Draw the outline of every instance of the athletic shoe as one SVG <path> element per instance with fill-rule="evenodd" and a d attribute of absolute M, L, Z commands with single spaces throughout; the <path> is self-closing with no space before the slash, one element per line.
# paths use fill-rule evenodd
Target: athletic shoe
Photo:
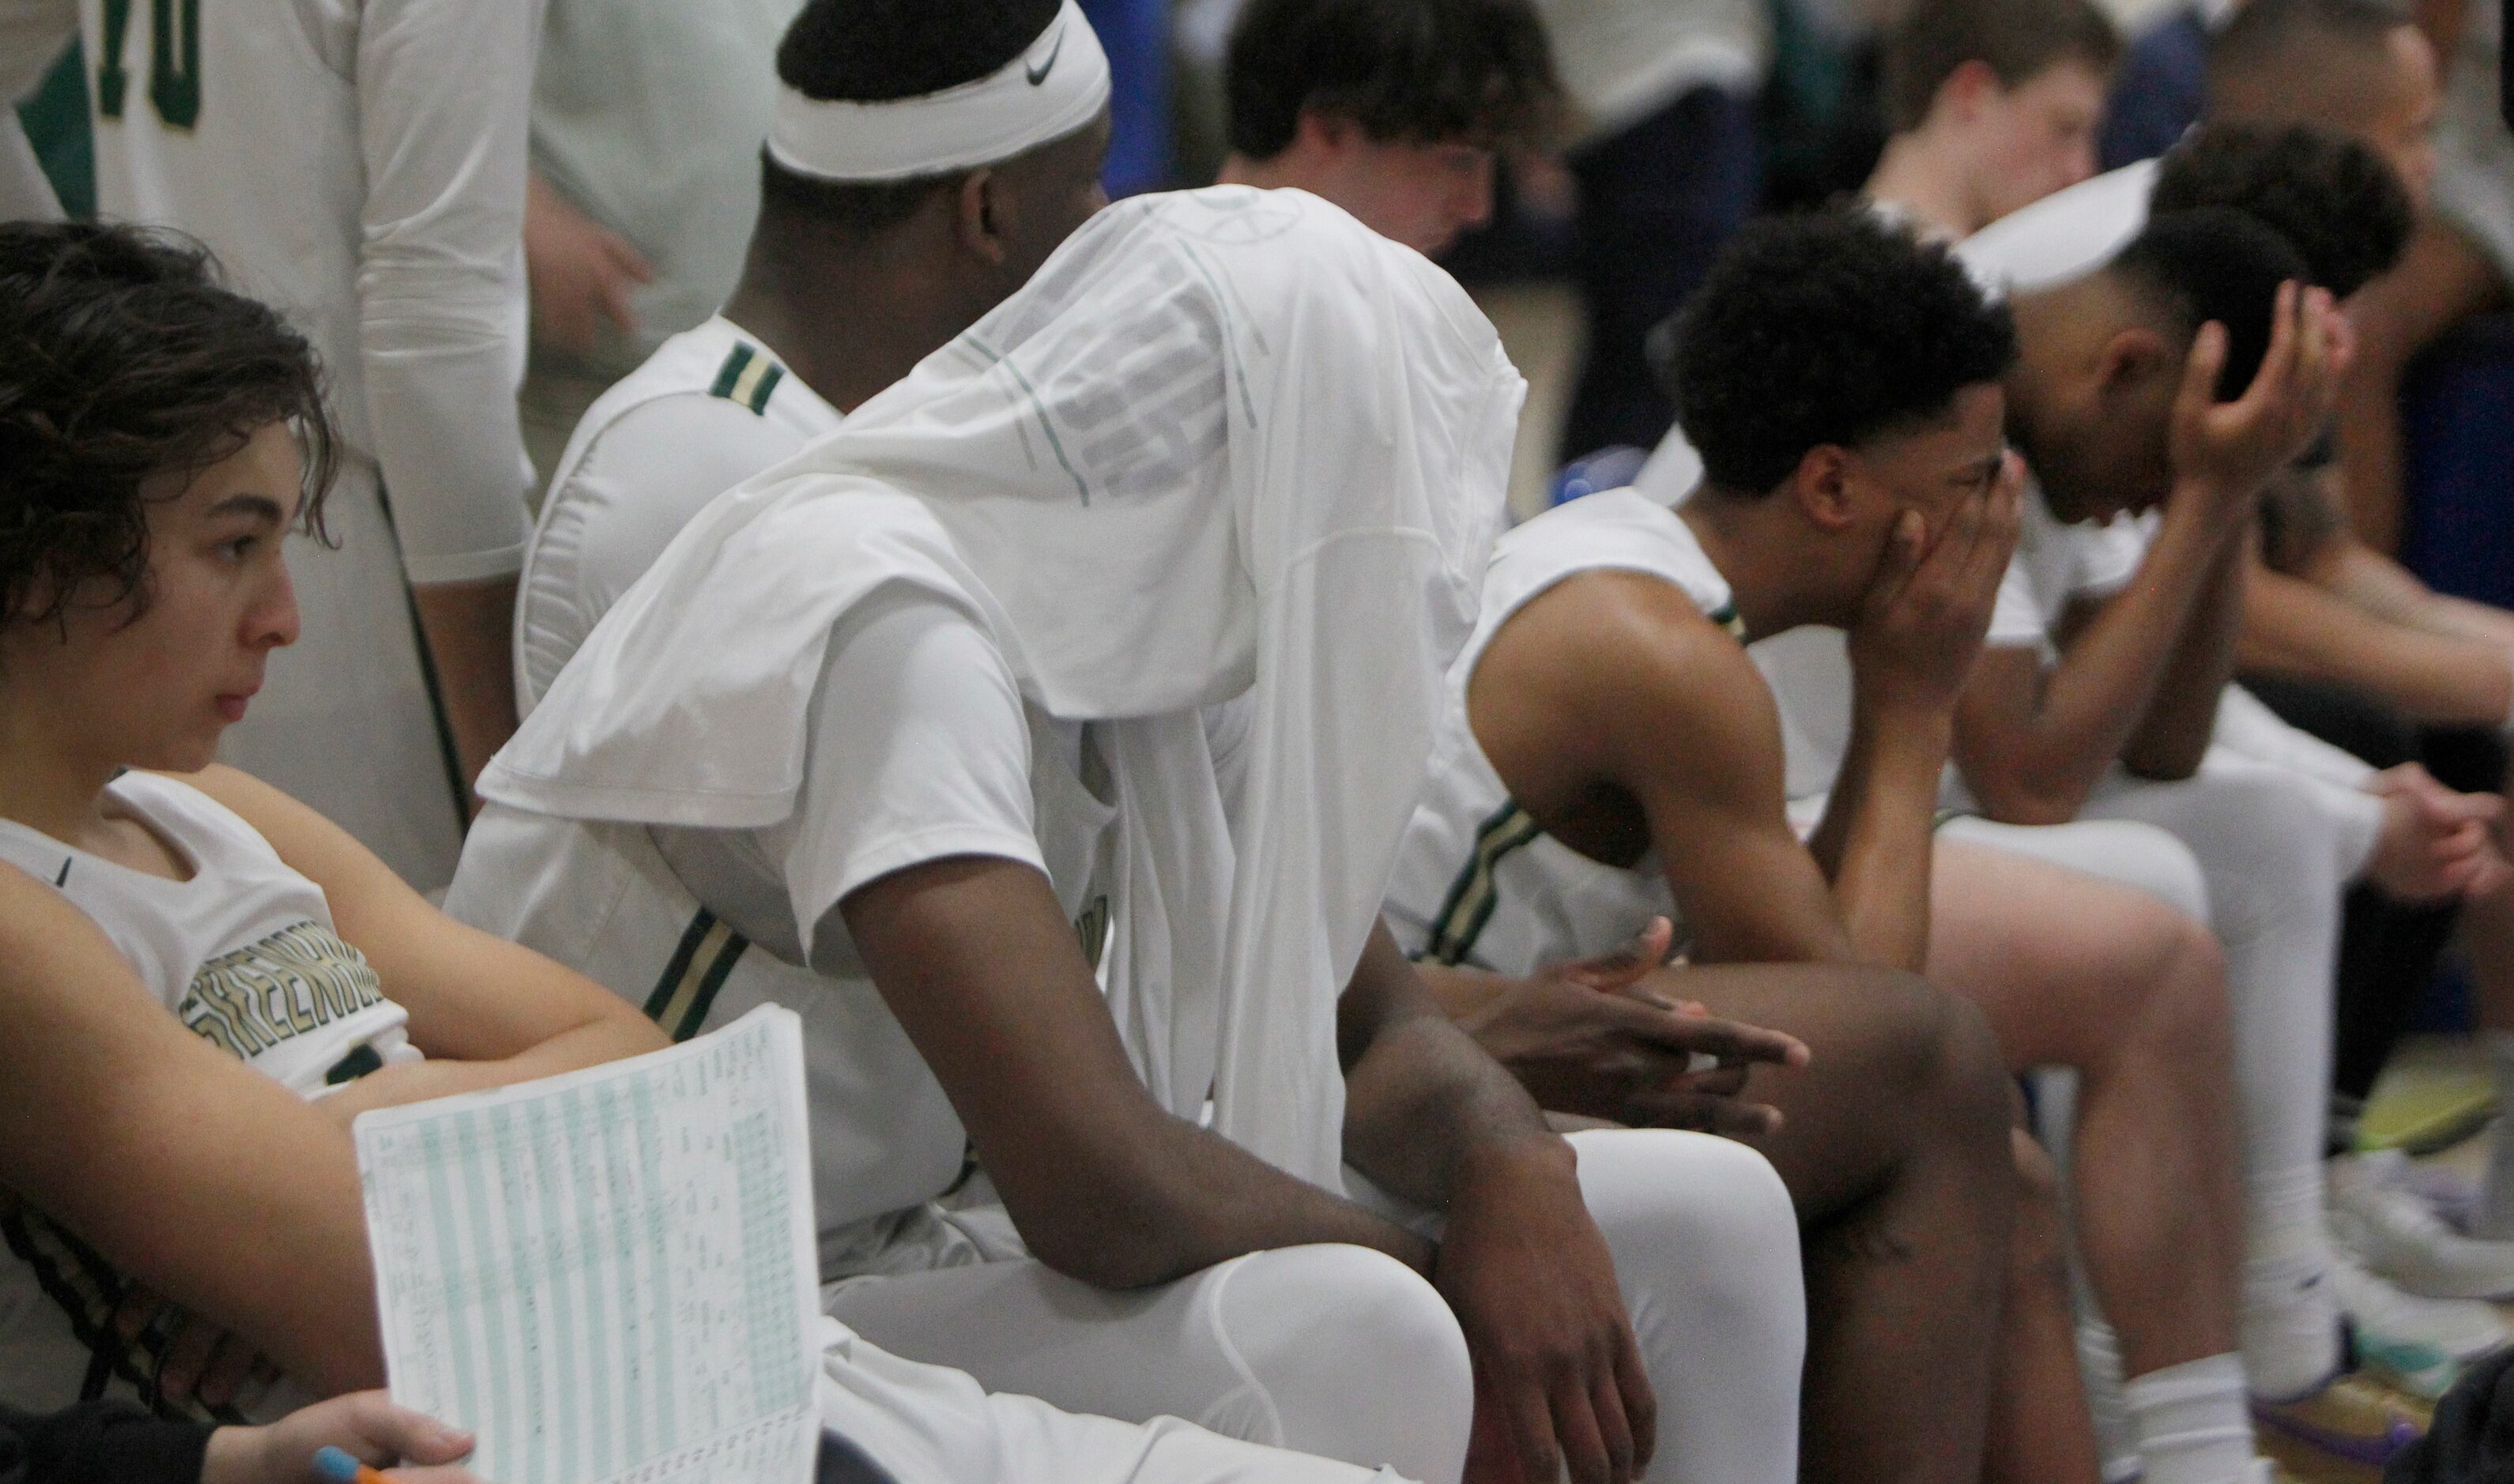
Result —
<path fill-rule="evenodd" d="M 2492 1306 L 2472 1301 L 2433 1300 L 2409 1295 L 2361 1268 L 2347 1251 L 2334 1251 L 2333 1280 L 2341 1309 L 2349 1322 L 2358 1359 L 2412 1394 L 2432 1401 L 2447 1392 L 2467 1363 L 2505 1345 L 2510 1336 Z"/>
<path fill-rule="evenodd" d="M 2332 1160 L 2330 1167 L 2330 1217 L 2334 1234 L 2357 1253 L 2367 1267 L 2413 1294 L 2435 1299 L 2491 1300 L 2514 1297 L 2514 1242 L 2479 1240 L 2459 1235 L 2424 1201 L 2401 1185 L 2406 1160 L 2395 1150 Z"/>
<path fill-rule="evenodd" d="M 2254 1423 L 2263 1430 L 2329 1458 L 2376 1468 L 2421 1436 L 2428 1418 L 2408 1401 L 2362 1375 L 2341 1376 L 2307 1397 L 2288 1402 L 2252 1401 Z"/>

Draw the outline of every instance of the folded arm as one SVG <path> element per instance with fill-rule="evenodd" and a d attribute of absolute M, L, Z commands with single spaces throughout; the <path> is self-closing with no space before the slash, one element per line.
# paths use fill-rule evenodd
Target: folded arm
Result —
<path fill-rule="evenodd" d="M 667 1040 L 635 1008 L 593 982 L 528 949 L 457 922 L 421 897 L 350 836 L 310 809 L 242 773 L 218 767 L 186 780 L 241 816 L 268 840 L 284 862 L 322 888 L 341 937 L 363 953 L 379 975 L 384 994 L 408 1011 L 410 1039 L 429 1060 L 384 1068 L 322 1100 L 324 1111 L 344 1124 L 361 1110 L 523 1082 L 663 1048 Z"/>
<path fill-rule="evenodd" d="M 91 1245 L 124 1276 L 244 1339 L 301 1382 L 324 1393 L 380 1385 L 384 1375 L 358 1173 L 347 1131 L 272 1080 L 194 1035 L 151 996 L 95 923 L 45 885 L 3 865 L 0 872 L 0 1128 L 43 1131 L 42 1137 L 0 1139 L 0 1188 L 22 1198 Z"/>

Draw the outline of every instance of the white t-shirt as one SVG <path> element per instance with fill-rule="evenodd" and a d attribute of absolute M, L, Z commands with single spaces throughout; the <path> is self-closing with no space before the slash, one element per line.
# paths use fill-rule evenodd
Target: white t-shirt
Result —
<path fill-rule="evenodd" d="M 1610 570 L 1653 575 L 1680 588 L 1708 618 L 1736 631 L 1730 590 L 1688 528 L 1672 510 L 1630 489 L 1595 494 L 1546 512 L 1502 537 L 1493 553 L 1477 628 L 1449 672 L 1432 770 L 1399 849 L 1383 912 L 1400 946 L 1413 956 L 1514 975 L 1614 948 L 1658 916 L 1679 917 L 1655 853 L 1627 868 L 1599 862 L 1545 833 L 1509 793 L 1473 734 L 1465 697 L 1480 660 L 1503 625 L 1528 603 L 1580 572 Z"/>
<path fill-rule="evenodd" d="M 720 315 L 665 342 L 644 364 L 598 398 L 580 421 L 554 473 L 525 556 L 514 627 L 514 663 L 519 708 L 527 714 L 600 619 L 708 501 L 839 426 L 843 416 L 791 372 L 761 341 Z"/>
<path fill-rule="evenodd" d="M 914 1269 L 1019 1251 L 1007 1222 L 945 1204 L 967 1171 L 967 1137 L 942 1089 L 868 978 L 833 906 L 863 884 L 927 861 L 974 855 L 1017 861 L 1042 869 L 1095 964 L 1111 920 L 1110 848 L 1116 809 L 1087 727 L 1054 721 L 1024 703 L 998 650 L 957 607 L 904 587 L 870 599 L 837 625 L 811 706 L 805 781 L 791 818 L 764 829 L 674 829 L 571 820 L 492 805 L 473 828 L 446 906 L 457 917 L 560 959 L 640 1005 L 677 1041 L 734 1020 L 760 1003 L 782 1003 L 804 1017 L 821 1261 L 825 1278 Z"/>
<path fill-rule="evenodd" d="M 68 846 L 14 822 L 0 821 L 0 860 L 57 886 L 67 900 L 96 921 L 162 1006 L 205 1041 L 227 1051 L 302 1097 L 313 1099 L 382 1066 L 421 1059 L 406 1035 L 407 1012 L 383 996 L 378 977 L 357 949 L 339 939 L 322 890 L 285 864 L 253 826 L 201 792 L 172 780 L 135 772 L 107 785 L 110 798 L 173 848 L 193 872 L 182 883 L 144 873 Z M 144 1399 L 153 1368 L 152 1337 L 124 1342 L 109 1324 L 122 1280 L 94 1251 L 43 1218 L 0 1198 L 0 1391 L 12 1404 L 43 1411 L 96 1395 Z M 285 1411 L 287 1402 L 274 1394 L 265 1410 Z"/>
<path fill-rule="evenodd" d="M 0 0 L 0 102 L 22 97 L 74 33 L 82 36 L 95 124 L 98 201 L 105 217 L 177 226 L 210 246 L 236 288 L 281 308 L 321 353 L 336 415 L 352 454 L 382 465 L 407 576 L 423 583 L 508 575 L 521 559 L 527 472 L 514 402 L 526 342 L 521 229 L 528 109 L 543 0 Z M 154 43 L 161 30 L 180 41 L 162 58 Z"/>

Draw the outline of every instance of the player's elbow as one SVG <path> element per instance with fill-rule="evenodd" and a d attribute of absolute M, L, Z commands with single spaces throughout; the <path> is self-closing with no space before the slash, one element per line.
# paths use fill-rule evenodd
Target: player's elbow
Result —
<path fill-rule="evenodd" d="M 1985 818 L 2000 823 L 2040 827 L 2073 822 L 2085 806 L 2090 789 L 2088 783 L 2061 772 L 2015 765 L 1968 771 L 1966 779 Z"/>
<path fill-rule="evenodd" d="M 1161 1123 L 1169 1118 L 1148 1103 L 1144 1120 L 1115 1119 L 1087 1126 L 1049 1156 L 988 1162 L 1005 1205 L 1032 1255 L 1062 1274 L 1103 1289 L 1126 1290 L 1167 1282 L 1207 1265 L 1221 1254 L 1208 1232 L 1214 1222 L 1213 1201 L 1197 1199 L 1196 1182 Z"/>
<path fill-rule="evenodd" d="M 1100 1289 L 1117 1291 L 1143 1288 L 1172 1281 L 1210 1263 L 1196 1255 L 1202 1245 L 1188 1238 L 1198 1223 L 1195 1211 L 1160 1200 L 1153 1190 L 1088 1178 L 1055 1199 L 1013 1214 L 1031 1254 L 1058 1273 Z"/>

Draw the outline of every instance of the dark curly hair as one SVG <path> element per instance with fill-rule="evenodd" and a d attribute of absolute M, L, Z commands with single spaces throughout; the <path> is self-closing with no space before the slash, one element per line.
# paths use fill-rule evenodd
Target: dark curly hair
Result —
<path fill-rule="evenodd" d="M 2247 213 L 2210 206 L 2159 215 L 2106 270 L 2133 286 L 2171 320 L 2178 335 L 2191 338 L 2208 322 L 2222 323 L 2228 334 L 2227 353 L 2216 390 L 2220 401 L 2244 396 L 2259 369 L 2274 335 L 2276 299 L 2282 284 L 2308 278 L 2307 264 L 2286 237 Z"/>
<path fill-rule="evenodd" d="M 0 622 L 57 622 L 84 585 L 101 579 L 115 590 L 101 606 L 146 606 L 148 554 L 145 507 L 165 475 L 187 477 L 233 455 L 261 428 L 283 421 L 296 429 L 304 458 L 303 526 L 324 539 L 321 505 L 337 464 L 337 437 L 325 409 L 319 364 L 308 342 L 268 306 L 222 288 L 210 253 L 190 239 L 128 226 L 22 221 L 0 224 Z"/>
<path fill-rule="evenodd" d="M 2314 283 L 2344 299 L 2399 262 L 2415 222 L 2408 190 L 2390 166 L 2363 142 L 2313 127 L 2207 123 L 2166 155 L 2150 202 L 2154 214 L 2222 206 L 2251 216 L 2283 236 L 2302 256 Z"/>
<path fill-rule="evenodd" d="M 1350 117 L 1373 140 L 1430 143 L 1469 140 L 1492 144 L 1536 143 L 1554 127 L 1561 109 L 1561 90 L 1544 25 L 1527 0 L 1251 0 L 1239 15 L 1229 44 L 1226 83 L 1231 148 L 1253 159 L 1272 159 L 1292 144 L 1304 109 Z"/>
<path fill-rule="evenodd" d="M 1675 400 L 1679 424 L 1701 455 L 1710 484 L 1728 493 L 1759 496 L 1778 488 L 1813 447 L 1853 446 L 1886 431 L 1941 418 L 1960 389 L 2001 379 L 2018 353 L 2014 327 L 2006 305 L 1992 302 L 1947 250 L 1856 208 L 1838 207 L 1751 223 L 1725 250 L 1683 311 L 1653 338 L 1658 373 Z"/>

